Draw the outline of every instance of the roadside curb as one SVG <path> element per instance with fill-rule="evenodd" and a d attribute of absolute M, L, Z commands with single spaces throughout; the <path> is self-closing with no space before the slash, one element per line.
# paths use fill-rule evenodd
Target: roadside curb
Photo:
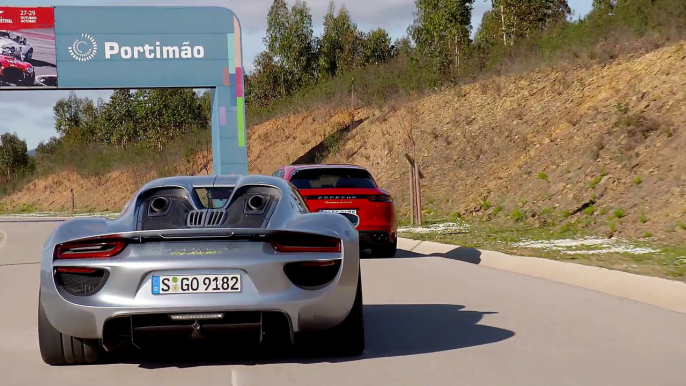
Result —
<path fill-rule="evenodd" d="M 462 259 L 460 255 L 465 255 L 467 249 L 458 246 L 418 240 L 398 238 L 398 248 L 405 251 L 426 256 L 444 257 L 488 267 L 572 285 L 607 294 L 621 297 L 682 313 L 686 313 L 686 283 L 602 268 L 532 257 L 514 256 L 492 251 L 477 251 L 469 249 L 469 254 L 478 256 L 476 262 Z"/>

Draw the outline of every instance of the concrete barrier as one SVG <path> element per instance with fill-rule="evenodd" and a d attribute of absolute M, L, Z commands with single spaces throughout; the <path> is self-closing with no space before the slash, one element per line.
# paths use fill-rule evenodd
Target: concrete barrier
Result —
<path fill-rule="evenodd" d="M 469 254 L 460 251 L 461 247 L 433 242 L 399 238 L 398 248 L 409 253 L 427 256 L 447 257 L 453 259 L 488 267 L 545 279 L 580 287 L 653 305 L 662 308 L 686 314 L 686 282 L 676 281 L 572 263 L 562 262 L 541 258 L 508 255 L 500 252 L 472 250 Z"/>

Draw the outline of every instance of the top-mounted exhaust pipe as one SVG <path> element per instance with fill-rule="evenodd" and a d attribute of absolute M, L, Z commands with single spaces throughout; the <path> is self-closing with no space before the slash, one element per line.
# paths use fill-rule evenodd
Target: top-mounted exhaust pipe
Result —
<path fill-rule="evenodd" d="M 265 197 L 260 195 L 252 195 L 247 201 L 247 207 L 252 211 L 261 211 L 265 206 L 267 201 Z"/>
<path fill-rule="evenodd" d="M 164 212 L 168 209 L 169 205 L 169 201 L 170 200 L 165 197 L 158 197 L 154 199 L 153 199 L 150 204 L 150 210 L 154 213 L 159 214 Z"/>

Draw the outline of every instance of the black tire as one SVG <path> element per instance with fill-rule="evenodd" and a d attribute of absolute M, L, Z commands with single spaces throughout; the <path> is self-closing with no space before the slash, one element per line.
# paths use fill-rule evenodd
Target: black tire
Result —
<path fill-rule="evenodd" d="M 357 356 L 362 354 L 365 349 L 365 340 L 363 310 L 363 301 L 361 275 L 358 271 L 358 283 L 356 295 L 353 305 L 347 317 L 338 325 L 331 329 L 320 332 L 310 333 L 302 337 L 306 339 L 301 346 L 309 353 L 320 355 L 343 356 Z"/>
<path fill-rule="evenodd" d="M 100 359 L 100 345 L 98 340 L 75 338 L 61 333 L 53 327 L 49 321 L 39 299 L 38 322 L 39 346 L 42 359 L 47 364 L 52 366 L 82 364 L 91 364 L 98 363 Z"/>
<path fill-rule="evenodd" d="M 373 256 L 378 257 L 386 257 L 386 258 L 395 256 L 397 251 L 397 240 L 390 244 L 389 244 L 381 246 L 373 247 L 371 252 Z"/>

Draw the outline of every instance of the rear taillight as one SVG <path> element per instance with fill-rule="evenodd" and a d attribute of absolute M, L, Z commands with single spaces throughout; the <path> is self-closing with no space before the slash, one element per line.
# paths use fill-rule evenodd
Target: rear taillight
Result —
<path fill-rule="evenodd" d="M 115 240 L 103 240 L 83 241 L 60 244 L 56 248 L 55 255 L 55 259 L 92 259 L 107 258 L 115 256 L 122 252 L 126 246 L 126 241 L 117 239 Z"/>
<path fill-rule="evenodd" d="M 81 268 L 58 268 L 55 270 L 59 273 L 73 273 L 77 274 L 81 273 L 82 274 L 86 274 L 95 273 L 96 271 L 95 269 Z"/>
<path fill-rule="evenodd" d="M 295 285 L 306 290 L 314 290 L 319 289 L 331 283 L 339 273 L 341 265 L 341 260 L 325 260 L 323 261 L 317 261 L 297 262 L 289 263 L 284 266 L 284 272 L 289 280 Z"/>
<path fill-rule="evenodd" d="M 393 201 L 392 197 L 387 195 L 376 195 L 374 196 L 370 196 L 368 199 L 373 202 L 381 202 L 392 203 Z"/>
<path fill-rule="evenodd" d="M 284 234 L 271 237 L 271 244 L 274 249 L 280 252 L 341 252 L 341 244 L 340 239 L 332 237 L 302 234 Z"/>

